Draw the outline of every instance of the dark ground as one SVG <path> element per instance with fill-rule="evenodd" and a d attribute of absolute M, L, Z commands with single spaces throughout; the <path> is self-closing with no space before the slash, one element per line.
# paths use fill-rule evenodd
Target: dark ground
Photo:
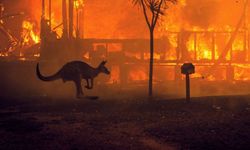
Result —
<path fill-rule="evenodd" d="M 115 149 L 122 150 L 133 149 L 137 150 L 156 149 L 212 149 L 240 149 L 250 149 L 250 96 L 230 96 L 210 97 L 194 98 L 191 103 L 187 104 L 183 99 L 171 100 L 167 100 L 163 98 L 156 98 L 152 101 L 148 101 L 144 98 L 122 99 L 101 98 L 98 100 L 92 100 L 86 99 L 78 100 L 71 98 L 54 98 L 47 96 L 25 96 L 17 97 L 13 96 L 11 97 L 1 97 L 0 110 L 0 149 L 7 150 L 36 149 L 57 150 L 75 150 L 88 149 L 92 150 L 99 149 L 111 150 Z"/>

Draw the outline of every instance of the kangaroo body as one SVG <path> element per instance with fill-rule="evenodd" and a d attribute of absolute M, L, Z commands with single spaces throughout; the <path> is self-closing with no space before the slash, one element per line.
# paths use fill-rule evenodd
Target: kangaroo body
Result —
<path fill-rule="evenodd" d="M 77 98 L 81 98 L 83 95 L 82 87 L 81 84 L 81 80 L 84 79 L 86 80 L 87 84 L 85 87 L 89 89 L 92 89 L 93 87 L 94 78 L 98 76 L 99 72 L 100 73 L 110 74 L 109 70 L 105 67 L 106 61 L 101 62 L 97 68 L 95 68 L 91 66 L 84 62 L 80 61 L 73 61 L 64 65 L 58 72 L 53 75 L 49 76 L 43 76 L 40 72 L 39 68 L 39 64 L 37 64 L 36 71 L 36 73 L 39 79 L 43 81 L 53 81 L 58 79 L 62 79 L 63 81 L 64 82 L 69 81 L 73 81 L 75 84 L 77 93 L 76 91 L 76 94 Z"/>

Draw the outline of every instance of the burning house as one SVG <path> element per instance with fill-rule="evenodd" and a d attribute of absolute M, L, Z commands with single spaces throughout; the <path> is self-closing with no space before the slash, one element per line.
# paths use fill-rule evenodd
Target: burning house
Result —
<path fill-rule="evenodd" d="M 17 39 L 9 33 L 5 26 L 3 5 L 1 5 L 1 21 L 0 28 L 2 32 L 5 46 L 1 47 L 0 55 L 3 60 L 9 59 L 12 56 L 21 61 L 34 61 L 39 60 L 46 63 L 53 61 L 62 64 L 72 59 L 79 59 L 95 65 L 101 60 L 108 60 L 112 72 L 110 78 L 104 81 L 111 84 L 128 83 L 146 83 L 148 77 L 147 74 L 149 55 L 149 42 L 144 19 L 140 12 L 127 1 L 120 0 L 113 4 L 95 1 L 73 0 L 59 0 L 55 1 L 49 0 L 37 0 L 32 2 L 30 12 L 35 14 L 29 16 L 32 18 L 28 20 L 23 19 L 19 39 Z M 158 26 L 157 36 L 154 55 L 155 61 L 155 68 L 154 83 L 160 83 L 170 80 L 174 81 L 183 79 L 180 70 L 181 65 L 186 62 L 192 62 L 196 67 L 196 73 L 190 77 L 196 79 L 203 79 L 207 81 L 229 80 L 230 81 L 246 81 L 250 80 L 249 26 L 248 21 L 249 4 L 247 0 L 232 0 L 226 3 L 220 0 L 206 0 L 202 2 L 195 0 L 180 0 L 177 5 L 171 6 L 161 20 Z M 233 10 L 230 18 L 226 17 L 230 10 Z M 98 8 L 93 11 L 93 7 Z"/>

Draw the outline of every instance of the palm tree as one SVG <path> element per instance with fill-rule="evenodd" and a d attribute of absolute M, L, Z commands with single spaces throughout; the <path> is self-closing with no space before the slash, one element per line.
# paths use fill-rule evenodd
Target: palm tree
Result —
<path fill-rule="evenodd" d="M 149 86 L 148 93 L 150 98 L 153 94 L 153 89 L 152 85 L 153 79 L 153 67 L 154 59 L 153 61 L 154 55 L 154 30 L 157 22 L 160 15 L 164 15 L 164 9 L 165 11 L 168 7 L 168 3 L 175 3 L 178 1 L 176 0 L 132 0 L 132 2 L 134 5 L 138 5 L 141 9 L 142 8 L 145 19 L 150 32 L 150 55 L 149 74 Z"/>

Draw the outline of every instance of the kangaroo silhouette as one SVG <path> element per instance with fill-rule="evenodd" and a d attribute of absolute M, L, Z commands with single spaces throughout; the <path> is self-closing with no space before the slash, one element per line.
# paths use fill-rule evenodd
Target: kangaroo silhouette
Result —
<path fill-rule="evenodd" d="M 85 79 L 88 85 L 84 86 L 88 89 L 92 89 L 93 88 L 94 78 L 98 76 L 98 74 L 103 73 L 109 75 L 110 73 L 110 71 L 105 67 L 105 63 L 106 65 L 107 61 L 102 61 L 97 68 L 92 67 L 86 63 L 81 61 L 72 61 L 67 63 L 60 69 L 60 70 L 53 75 L 49 76 L 43 76 L 40 72 L 39 67 L 39 63 L 37 64 L 36 69 L 36 73 L 38 78 L 43 81 L 53 81 L 58 79 L 62 79 L 64 83 L 65 82 L 68 81 L 72 81 L 75 83 L 76 89 L 76 97 L 78 98 L 82 98 L 84 94 L 83 93 L 81 83 L 81 79 Z M 89 81 L 90 79 L 90 83 Z"/>

